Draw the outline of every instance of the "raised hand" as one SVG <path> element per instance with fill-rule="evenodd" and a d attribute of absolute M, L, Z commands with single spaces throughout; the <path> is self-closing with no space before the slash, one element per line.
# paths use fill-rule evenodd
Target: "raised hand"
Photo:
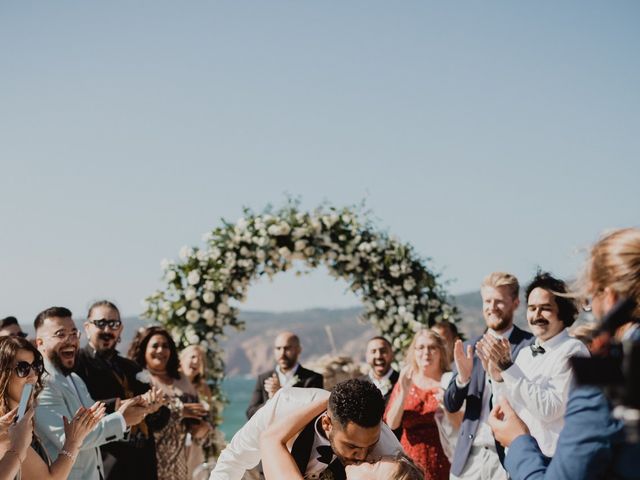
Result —
<path fill-rule="evenodd" d="M 483 336 L 482 340 L 483 344 L 483 352 L 488 359 L 494 362 L 501 371 L 508 369 L 513 363 L 511 355 L 511 348 L 507 339 L 497 337 L 488 333 Z"/>
<path fill-rule="evenodd" d="M 142 396 L 137 396 L 130 399 L 124 400 L 117 411 L 122 414 L 127 425 L 130 426 L 139 424 L 149 412 L 146 402 Z"/>
<path fill-rule="evenodd" d="M 11 426 L 14 422 L 15 417 L 17 413 L 18 407 L 16 407 L 8 412 L 4 415 L 0 417 L 0 452 L 9 449 L 10 447 L 6 445 L 8 443 L 9 439 L 8 433 Z"/>
<path fill-rule="evenodd" d="M 207 416 L 207 411 L 205 407 L 200 403 L 183 403 L 183 410 L 182 417 L 187 418 L 201 419 Z"/>
<path fill-rule="evenodd" d="M 64 449 L 75 455 L 80 448 L 85 438 L 95 427 L 104 415 L 105 407 L 101 402 L 96 402 L 93 406 L 88 409 L 83 407 L 79 408 L 72 419 L 68 420 L 66 416 L 63 416 L 63 421 L 65 436 L 65 442 Z"/>
<path fill-rule="evenodd" d="M 160 409 L 160 408 L 168 403 L 168 397 L 157 387 L 154 386 L 141 396 L 145 402 L 147 407 L 148 413 L 154 413 Z"/>
<path fill-rule="evenodd" d="M 24 460 L 32 440 L 33 428 L 33 418 L 34 412 L 33 408 L 29 408 L 18 422 L 9 426 L 7 430 L 7 437 L 9 445 L 9 449 L 14 449 L 21 460 Z M 16 408 L 8 413 L 13 413 L 12 418 L 14 418 L 17 411 Z M 7 416 L 5 415 L 0 420 L 1 421 Z"/>
<path fill-rule="evenodd" d="M 516 413 L 506 399 L 502 398 L 497 405 L 495 405 L 489 416 L 488 422 L 496 439 L 505 447 L 509 447 L 513 440 L 520 436 L 529 434 L 529 429 Z"/>
<path fill-rule="evenodd" d="M 471 378 L 473 367 L 473 346 L 468 345 L 465 352 L 462 340 L 456 340 L 454 347 L 454 358 L 459 379 L 461 383 L 466 384 Z"/>
<path fill-rule="evenodd" d="M 497 365 L 491 358 L 488 352 L 488 347 L 483 338 L 476 344 L 476 351 L 484 369 L 493 381 L 503 382 L 501 373 L 502 371 Z"/>
<path fill-rule="evenodd" d="M 271 377 L 267 378 L 264 383 L 264 387 L 267 393 L 269 398 L 272 398 L 273 396 L 281 387 L 279 379 L 275 372 Z"/>
<path fill-rule="evenodd" d="M 402 391 L 406 393 L 412 386 L 413 368 L 409 363 L 401 369 L 398 382 L 399 382 L 401 387 Z"/>

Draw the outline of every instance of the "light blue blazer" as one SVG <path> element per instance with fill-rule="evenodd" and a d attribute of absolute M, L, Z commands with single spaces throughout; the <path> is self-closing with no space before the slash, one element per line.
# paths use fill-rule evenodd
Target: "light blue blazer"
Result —
<path fill-rule="evenodd" d="M 38 397 L 35 412 L 35 429 L 52 461 L 56 459 L 65 441 L 63 416 L 70 420 L 81 406 L 89 407 L 95 403 L 90 395 L 84 382 L 77 374 L 71 372 L 70 376 L 75 386 L 75 390 L 69 383 L 69 377 L 66 377 L 49 362 L 45 359 L 45 368 L 47 372 L 44 376 L 44 388 Z M 73 480 L 97 480 L 105 477 L 99 446 L 109 442 L 122 439 L 125 433 L 123 429 L 124 419 L 120 413 L 114 413 L 104 417 L 94 429 L 88 434 L 83 443 L 68 479 Z"/>

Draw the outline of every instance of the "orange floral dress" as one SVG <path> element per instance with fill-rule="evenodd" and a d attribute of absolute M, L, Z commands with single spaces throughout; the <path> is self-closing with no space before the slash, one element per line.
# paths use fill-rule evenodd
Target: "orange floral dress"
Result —
<path fill-rule="evenodd" d="M 442 448 L 435 419 L 435 413 L 439 407 L 435 394 L 438 392 L 438 387 L 423 390 L 413 384 L 405 397 L 404 410 L 401 423 L 402 431 L 400 442 L 406 454 L 419 466 L 424 470 L 425 480 L 449 480 L 450 464 Z M 398 394 L 399 382 L 394 386 L 385 415 L 385 420 L 390 406 Z"/>

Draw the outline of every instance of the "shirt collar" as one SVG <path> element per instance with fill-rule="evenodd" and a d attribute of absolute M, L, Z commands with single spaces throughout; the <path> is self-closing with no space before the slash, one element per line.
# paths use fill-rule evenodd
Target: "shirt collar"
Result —
<path fill-rule="evenodd" d="M 494 330 L 489 328 L 488 332 L 497 337 L 500 337 L 504 338 L 509 339 L 514 329 L 514 328 L 513 324 L 509 329 L 502 333 L 499 333 Z"/>
<path fill-rule="evenodd" d="M 543 346 L 547 352 L 556 348 L 566 339 L 570 336 L 566 327 L 557 334 L 553 337 L 545 341 L 542 341 L 538 338 L 536 338 L 535 343 L 536 345 Z"/>
<path fill-rule="evenodd" d="M 370 369 L 369 374 L 368 374 L 372 382 L 382 382 L 385 380 L 389 379 L 390 377 L 393 373 L 393 369 L 390 367 L 388 371 L 383 377 L 379 378 L 375 377 L 375 376 L 372 372 L 374 371 Z"/>

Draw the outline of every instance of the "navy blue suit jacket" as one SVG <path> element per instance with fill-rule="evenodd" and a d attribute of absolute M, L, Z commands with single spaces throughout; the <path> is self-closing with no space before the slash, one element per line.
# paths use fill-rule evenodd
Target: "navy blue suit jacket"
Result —
<path fill-rule="evenodd" d="M 450 412 L 457 412 L 466 400 L 465 412 L 451 466 L 451 473 L 457 476 L 460 475 L 466 463 L 479 423 L 482 407 L 482 398 L 485 385 L 485 372 L 478 357 L 474 354 L 472 375 L 469 384 L 459 389 L 456 383 L 457 372 L 455 372 L 444 396 L 444 406 Z M 512 358 L 515 359 L 521 348 L 531 344 L 533 338 L 532 334 L 515 326 L 509 338 L 511 346 Z M 474 347 L 481 337 L 477 337 L 470 342 L 465 342 L 465 350 L 468 344 Z M 504 451 L 500 445 L 496 444 L 497 449 L 500 454 Z"/>

